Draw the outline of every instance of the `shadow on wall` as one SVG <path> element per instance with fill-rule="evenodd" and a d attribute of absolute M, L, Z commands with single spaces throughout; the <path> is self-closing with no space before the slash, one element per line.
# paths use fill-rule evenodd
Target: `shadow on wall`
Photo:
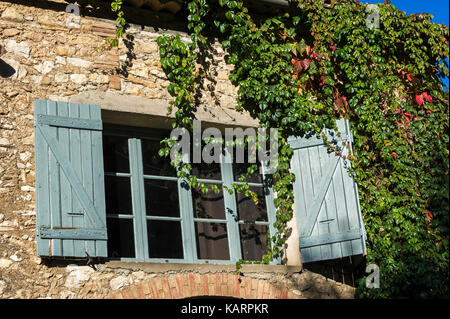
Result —
<path fill-rule="evenodd" d="M 3 60 L 1 58 L 0 61 L 0 77 L 4 78 L 8 78 L 15 74 L 16 72 L 14 68 Z"/>
<path fill-rule="evenodd" d="M 354 287 L 356 287 L 358 279 L 360 275 L 360 268 L 363 263 L 363 259 L 364 259 L 362 255 L 358 255 L 330 260 L 307 263 L 303 265 L 304 269 L 308 270 L 315 273 L 320 274 L 329 279 Z"/>
<path fill-rule="evenodd" d="M 3 2 L 54 11 L 59 12 L 65 12 L 67 4 L 74 3 L 79 4 L 81 16 L 86 17 L 92 17 L 110 20 L 116 20 L 116 15 L 111 9 L 111 1 L 105 0 L 66 0 L 65 2 L 45 1 L 15 0 L 2 0 Z M 176 19 L 174 14 L 166 7 L 157 7 L 162 11 L 152 11 L 152 6 L 146 6 L 141 8 L 133 7 L 133 3 L 125 3 L 122 8 L 125 14 L 127 22 L 145 26 L 151 26 L 157 29 L 160 28 L 170 28 L 171 30 L 186 31 L 187 29 L 186 23 Z"/>

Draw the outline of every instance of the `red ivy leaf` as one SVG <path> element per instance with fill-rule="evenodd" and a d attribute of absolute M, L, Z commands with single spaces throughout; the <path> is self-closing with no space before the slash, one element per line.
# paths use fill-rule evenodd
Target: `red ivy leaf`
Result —
<path fill-rule="evenodd" d="M 416 100 L 420 107 L 422 105 L 424 101 L 423 96 L 423 94 L 419 94 L 421 95 L 416 95 Z"/>
<path fill-rule="evenodd" d="M 292 59 L 291 62 L 296 72 L 298 73 L 302 71 L 303 67 L 300 61 L 296 59 Z"/>
<path fill-rule="evenodd" d="M 398 157 L 397 153 L 393 152 L 391 154 L 393 158 L 394 156 L 394 159 L 397 159 L 397 155 Z"/>
<path fill-rule="evenodd" d="M 408 116 L 404 115 L 403 114 L 403 119 L 404 117 L 408 124 L 410 122 L 410 118 Z"/>
<path fill-rule="evenodd" d="M 310 65 L 310 60 L 305 58 L 305 59 L 302 60 L 302 64 L 305 71 L 308 69 L 309 69 Z"/>
<path fill-rule="evenodd" d="M 430 221 L 431 223 L 431 221 L 433 217 L 433 215 L 429 210 L 425 209 L 424 212 L 429 223 Z"/>
<path fill-rule="evenodd" d="M 428 92 L 423 92 L 422 94 L 425 99 L 430 103 L 432 103 L 432 96 L 427 93 Z"/>
<path fill-rule="evenodd" d="M 406 76 L 408 80 L 408 81 L 412 82 L 412 78 L 411 77 L 407 72 Z"/>

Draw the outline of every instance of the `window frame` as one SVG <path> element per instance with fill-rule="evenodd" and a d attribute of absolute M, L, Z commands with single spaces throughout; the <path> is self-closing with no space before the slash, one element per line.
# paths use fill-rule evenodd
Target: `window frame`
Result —
<path fill-rule="evenodd" d="M 105 123 L 103 129 L 103 135 L 128 137 L 129 173 L 104 172 L 105 176 L 130 177 L 132 204 L 132 215 L 107 214 L 106 218 L 122 218 L 133 219 L 135 257 L 107 257 L 111 260 L 118 260 L 126 262 L 180 263 L 200 263 L 223 264 L 233 264 L 242 259 L 241 240 L 239 225 L 246 223 L 242 220 L 238 220 L 236 192 L 232 187 L 232 183 L 241 185 L 244 183 L 234 181 L 232 162 L 228 153 L 221 156 L 221 180 L 198 178 L 197 180 L 203 183 L 224 185 L 233 191 L 232 195 L 224 189 L 223 192 L 226 220 L 194 217 L 192 190 L 181 185 L 186 181 L 175 176 L 144 175 L 141 138 L 161 141 L 164 136 L 163 130 L 157 129 L 125 126 Z M 176 221 L 180 222 L 184 258 L 150 258 L 147 235 L 147 220 Z M 146 214 L 145 190 L 144 181 L 150 179 L 177 181 L 180 217 L 156 216 L 150 216 Z M 226 223 L 229 253 L 229 260 L 203 259 L 197 258 L 197 248 L 195 228 L 195 222 Z M 273 189 L 269 183 L 270 177 L 263 174 L 261 183 L 247 183 L 251 186 L 263 187 L 266 203 L 267 221 L 254 221 L 254 225 L 263 225 L 268 226 L 267 239 L 270 243 L 270 238 L 276 234 L 274 225 L 276 218 Z M 270 264 L 281 264 L 281 256 L 272 260 Z"/>

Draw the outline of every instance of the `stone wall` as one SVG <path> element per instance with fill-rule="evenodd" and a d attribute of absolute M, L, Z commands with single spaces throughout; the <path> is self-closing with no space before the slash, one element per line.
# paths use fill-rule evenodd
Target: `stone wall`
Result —
<path fill-rule="evenodd" d="M 163 31 L 176 32 L 151 25 L 143 26 L 133 25 L 127 30 L 128 40 L 120 42 L 119 48 L 108 48 L 104 39 L 113 36 L 115 28 L 113 21 L 89 15 L 81 18 L 80 28 L 68 28 L 66 24 L 69 14 L 64 11 L 65 1 L 37 1 L 46 5 L 31 6 L 25 1 L 0 1 L 0 44 L 6 51 L 0 58 L 0 298 L 91 298 L 124 297 L 148 298 L 165 297 L 182 297 L 206 294 L 202 282 L 210 283 L 218 274 L 233 286 L 222 291 L 207 289 L 208 294 L 220 294 L 231 289 L 226 295 L 238 297 L 262 297 L 297 298 L 320 297 L 352 297 L 353 288 L 330 281 L 321 276 L 304 271 L 282 274 L 269 272 L 262 275 L 260 271 L 249 270 L 245 276 L 257 281 L 241 281 L 238 286 L 234 286 L 237 277 L 232 268 L 226 267 L 202 270 L 182 268 L 176 271 L 136 270 L 130 269 L 133 263 L 113 266 L 109 263 L 98 265 L 96 270 L 82 264 L 74 266 L 72 261 L 62 262 L 57 265 L 45 263 L 36 255 L 35 228 L 35 206 L 33 126 L 33 100 L 40 99 L 74 101 L 86 96 L 107 96 L 124 100 L 131 100 L 141 98 L 143 113 L 163 116 L 171 98 L 165 90 L 169 83 L 161 69 L 156 39 Z M 199 102 L 205 114 L 231 114 L 250 125 L 256 123 L 247 115 L 238 115 L 234 110 L 236 91 L 227 78 L 230 67 L 225 64 L 220 46 L 215 44 L 209 66 L 210 79 L 205 79 Z M 160 295 L 156 287 L 167 282 L 173 286 L 178 293 L 169 295 Z M 166 21 L 174 18 L 167 13 L 156 15 L 149 11 L 153 23 L 158 23 L 158 16 Z M 221 122 L 221 118 L 212 116 L 211 121 Z M 189 293 L 182 293 L 183 284 Z M 111 109 L 120 108 L 120 105 L 112 105 Z M 187 35 L 181 31 L 182 36 L 187 39 Z"/>

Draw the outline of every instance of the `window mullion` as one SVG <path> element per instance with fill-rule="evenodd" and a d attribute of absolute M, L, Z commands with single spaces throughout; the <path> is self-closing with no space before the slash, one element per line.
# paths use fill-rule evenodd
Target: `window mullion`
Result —
<path fill-rule="evenodd" d="M 241 246 L 240 243 L 239 226 L 237 220 L 237 205 L 236 201 L 235 192 L 232 186 L 233 182 L 232 160 L 230 155 L 225 149 L 225 154 L 221 158 L 221 171 L 224 184 L 227 188 L 232 190 L 232 194 L 230 194 L 227 189 L 223 191 L 228 234 L 230 257 L 231 261 L 237 261 L 242 258 Z"/>
<path fill-rule="evenodd" d="M 133 204 L 134 226 L 136 253 L 136 260 L 140 260 L 142 261 L 148 258 L 148 247 L 147 232 L 145 202 L 145 194 L 143 172 L 141 141 L 132 137 L 129 141 L 130 167 L 131 177 L 132 200 Z"/>
<path fill-rule="evenodd" d="M 262 173 L 264 189 L 266 204 L 267 213 L 269 225 L 269 231 L 270 235 L 268 240 L 271 241 L 271 238 L 277 234 L 277 231 L 273 224 L 276 222 L 276 208 L 274 204 L 274 197 L 273 186 L 269 176 L 265 173 L 265 169 L 262 169 Z M 274 264 L 281 264 L 281 256 L 276 257 L 269 263 Z M 262 162 L 261 164 L 262 168 L 266 168 L 264 167 L 268 163 Z"/>
<path fill-rule="evenodd" d="M 181 221 L 182 235 L 183 243 L 184 259 L 188 262 L 192 262 L 197 260 L 196 247 L 196 242 L 195 229 L 193 217 L 193 212 L 192 195 L 191 190 L 185 178 L 178 178 L 178 186 L 179 202 Z M 183 161 L 186 162 L 189 160 L 188 154 L 183 154 Z"/>

